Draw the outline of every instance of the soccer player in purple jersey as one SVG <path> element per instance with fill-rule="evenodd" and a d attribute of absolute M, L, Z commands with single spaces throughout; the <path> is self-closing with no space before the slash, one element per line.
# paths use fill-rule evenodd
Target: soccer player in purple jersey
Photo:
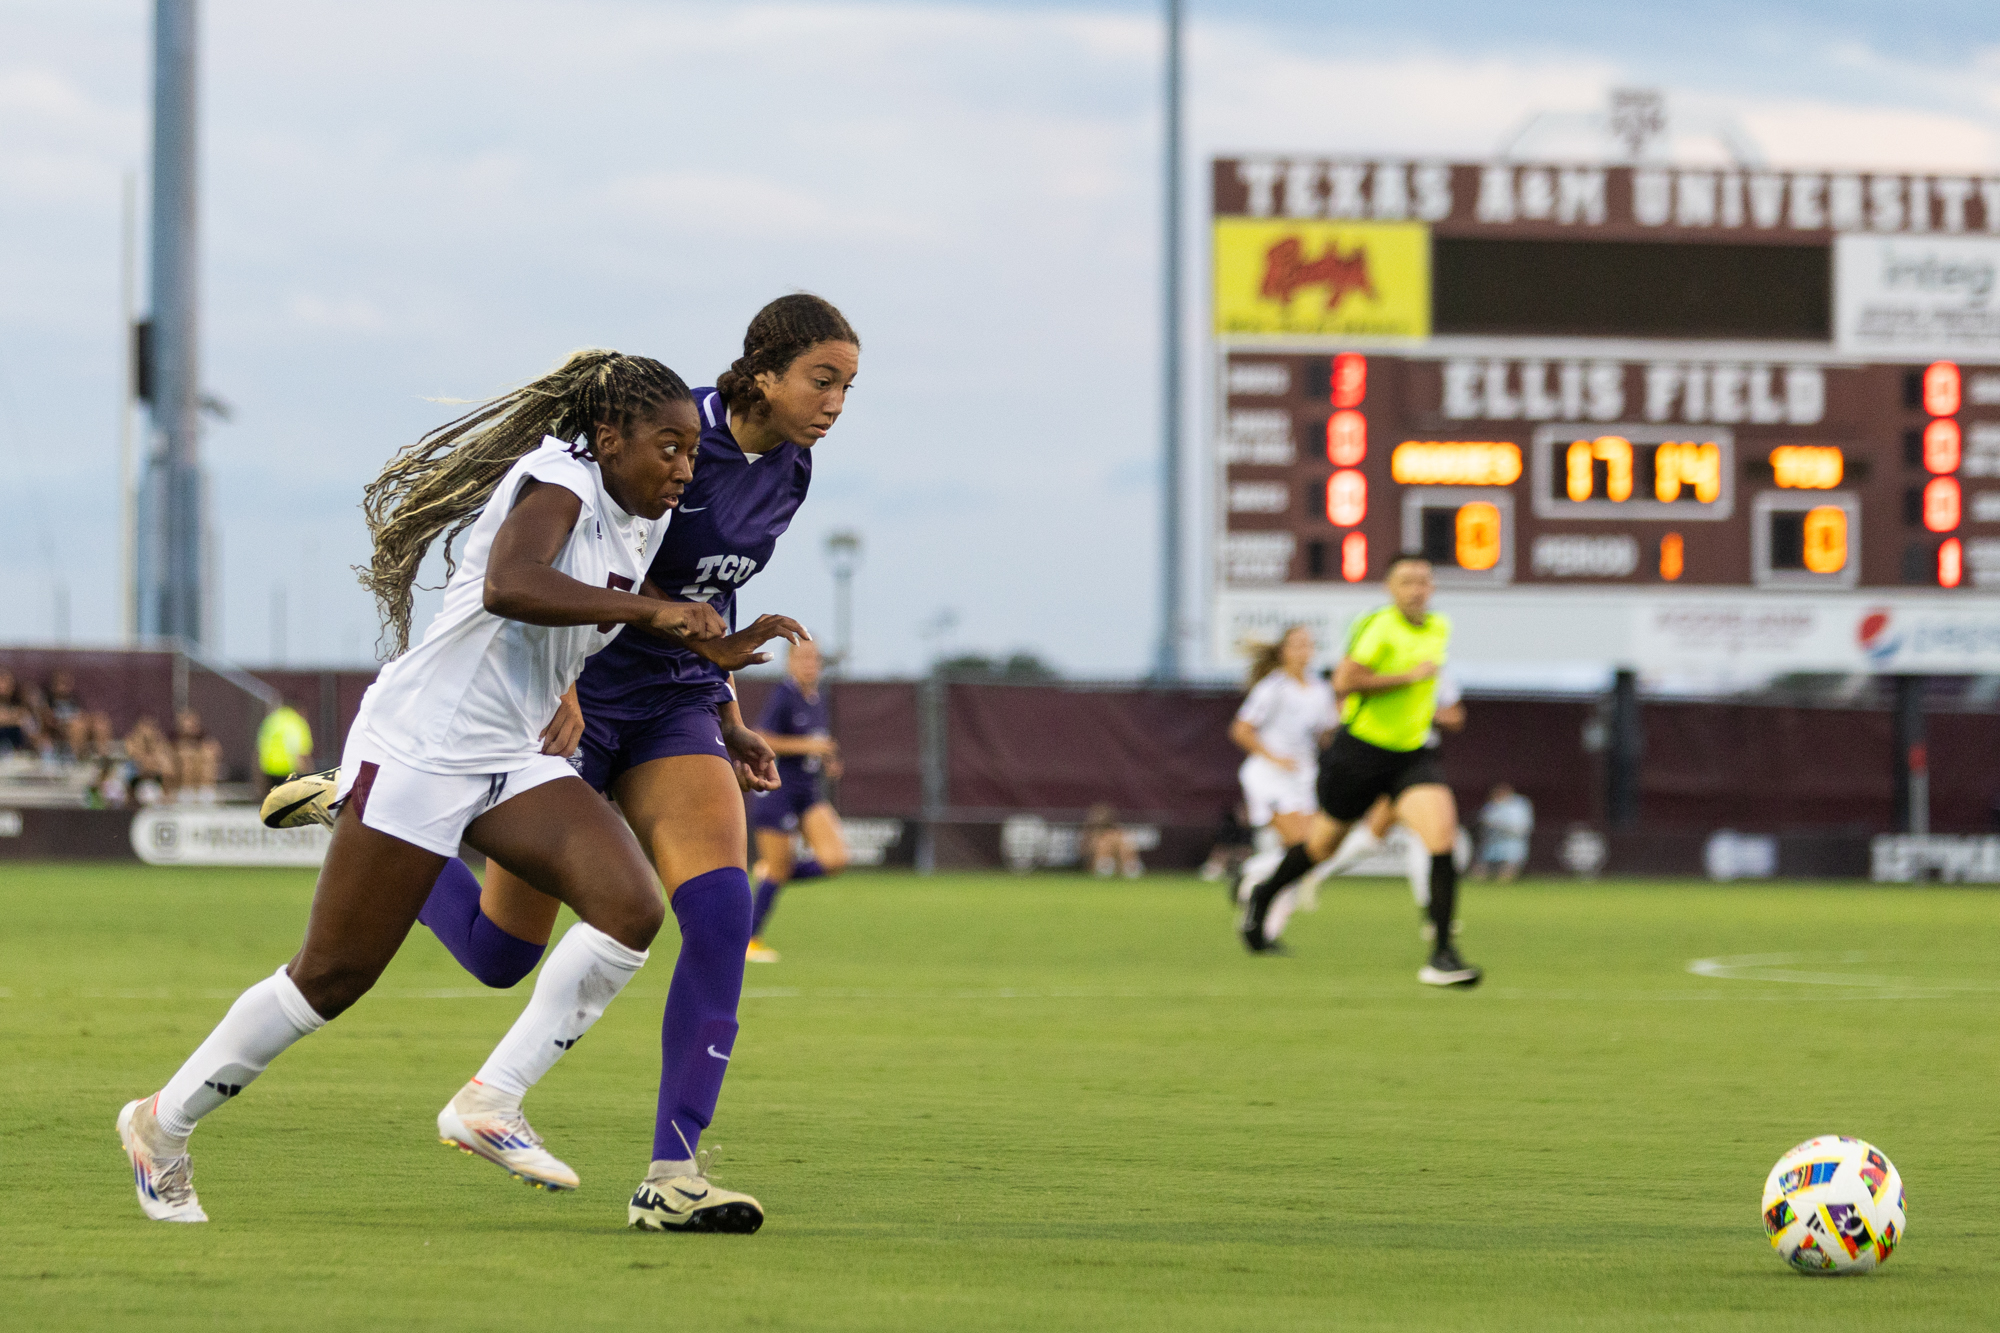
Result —
<path fill-rule="evenodd" d="M 816 644 L 808 640 L 795 644 L 788 653 L 787 674 L 771 694 L 758 721 L 758 732 L 777 755 L 778 789 L 753 793 L 750 803 L 751 822 L 755 828 L 758 854 L 757 883 L 747 960 L 776 963 L 779 955 L 763 943 L 762 933 L 778 895 L 788 881 L 839 874 L 849 860 L 838 817 L 820 789 L 821 775 L 837 779 L 840 774 L 839 750 L 831 735 L 828 701 L 818 686 L 824 661 Z M 803 838 L 811 858 L 794 860 L 793 838 Z"/>
<path fill-rule="evenodd" d="M 587 782 L 614 797 L 665 884 L 683 937 L 662 1023 L 662 1069 L 652 1160 L 627 1212 L 630 1225 L 653 1230 L 755 1230 L 764 1217 L 755 1200 L 710 1184 L 695 1150 L 712 1118 L 733 1045 L 752 914 L 743 790 L 769 791 L 780 785 L 775 754 L 740 715 L 730 674 L 712 659 L 739 651 L 747 640 L 797 639 L 795 622 L 767 615 L 745 630 L 692 651 L 604 651 L 591 659 L 576 687 L 585 727 L 575 764 Z M 711 389 L 694 390 L 701 427 L 699 461 L 646 581 L 670 599 L 707 603 L 734 629 L 736 591 L 766 564 L 809 489 L 812 447 L 834 426 L 858 367 L 859 338 L 837 308 L 817 296 L 794 294 L 769 303 L 749 324 L 742 355 Z M 552 930 L 557 903 L 490 861 L 484 888 L 462 865 L 446 866 L 421 917 L 469 971 L 490 985 L 510 986 L 532 969 Z"/>

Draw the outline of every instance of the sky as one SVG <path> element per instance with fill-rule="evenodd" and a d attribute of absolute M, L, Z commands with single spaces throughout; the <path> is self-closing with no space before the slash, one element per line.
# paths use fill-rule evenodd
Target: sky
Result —
<path fill-rule="evenodd" d="M 203 438 L 214 522 L 220 653 L 241 663 L 345 664 L 373 659 L 375 614 L 349 570 L 367 557 L 359 493 L 392 453 L 444 419 L 592 344 L 655 355 L 704 385 L 734 357 L 749 316 L 774 295 L 808 289 L 835 300 L 862 334 L 862 365 L 845 417 L 816 452 L 813 493 L 742 609 L 786 612 L 829 634 L 834 600 L 823 540 L 836 529 L 859 532 L 854 671 L 913 673 L 937 653 L 1033 651 L 1073 676 L 1129 676 L 1147 669 L 1159 635 L 1161 148 L 1161 10 L 1154 4 L 784 3 L 466 0 L 210 0 L 202 6 L 202 358 L 205 386 L 235 410 Z M 1484 157 L 1536 111 L 1597 111 L 1615 86 L 1661 88 L 1688 155 L 1717 124 L 1735 124 L 1777 165 L 2000 170 L 2000 7 L 1968 3 L 1485 4 L 1421 0 L 1389 6 L 1198 0 L 1187 4 L 1186 403 L 1190 458 L 1200 458 L 1206 418 L 1201 161 L 1255 149 Z M 137 0 L 0 0 L 0 564 L 0 643 L 119 640 L 120 182 L 146 166 L 151 6 Z M 1192 463 L 1182 500 L 1190 534 L 1187 651 L 1205 669 L 1200 542 L 1213 518 Z"/>

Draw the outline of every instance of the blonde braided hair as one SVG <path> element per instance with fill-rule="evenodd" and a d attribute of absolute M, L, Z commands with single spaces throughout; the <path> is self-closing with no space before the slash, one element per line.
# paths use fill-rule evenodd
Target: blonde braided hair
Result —
<path fill-rule="evenodd" d="M 571 354 L 554 370 L 435 429 L 399 453 L 365 489 L 362 510 L 374 545 L 370 565 L 357 571 L 361 583 L 375 597 L 392 657 L 407 651 L 415 581 L 422 559 L 441 533 L 448 578 L 455 569 L 452 542 L 477 519 L 503 475 L 548 436 L 580 444 L 587 455 L 599 424 L 622 428 L 631 419 L 648 415 L 673 402 L 691 400 L 692 393 L 680 376 L 658 361 L 605 349 L 585 349 Z"/>

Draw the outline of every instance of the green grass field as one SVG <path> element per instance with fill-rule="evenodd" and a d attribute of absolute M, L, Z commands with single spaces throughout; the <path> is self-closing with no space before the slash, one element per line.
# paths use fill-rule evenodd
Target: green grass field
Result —
<path fill-rule="evenodd" d="M 649 968 L 528 1102 L 536 1125 L 585 1181 L 577 1194 L 543 1195 L 435 1142 L 432 1117 L 516 1015 L 526 992 L 485 995 L 419 930 L 375 993 L 207 1122 L 193 1143 L 206 1227 L 152 1225 L 139 1215 L 112 1125 L 121 1102 L 157 1087 L 228 1005 L 295 948 L 311 886 L 304 873 L 14 866 L 0 870 L 0 1162 L 0 1326 L 10 1329 L 1243 1329 L 1991 1330 L 2000 1270 L 2000 982 L 1990 969 L 2000 895 L 1972 890 L 1539 883 L 1469 890 L 1465 953 L 1490 971 L 1479 991 L 1441 994 L 1416 985 L 1415 915 L 1400 884 L 1340 884 L 1292 928 L 1293 957 L 1246 957 L 1217 888 L 1178 877 L 1115 885 L 1074 878 L 860 875 L 791 892 L 770 935 L 785 961 L 751 970 L 736 1058 L 714 1129 L 718 1181 L 759 1195 L 770 1221 L 756 1237 L 674 1237 L 623 1231 L 625 1201 L 648 1157 L 659 1016 L 674 949 L 670 926 Z M 1908 1183 L 1909 1239 L 1879 1275 L 1834 1282 L 1794 1277 L 1765 1245 L 1757 1217 L 1762 1178 L 1779 1153 L 1817 1131 L 1865 1135 L 1890 1152 Z M 1693 959 L 1770 958 L 1694 974 Z"/>

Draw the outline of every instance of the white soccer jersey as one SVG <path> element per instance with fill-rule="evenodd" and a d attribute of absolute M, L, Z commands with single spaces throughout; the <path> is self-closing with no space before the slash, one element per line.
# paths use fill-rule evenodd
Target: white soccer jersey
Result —
<path fill-rule="evenodd" d="M 505 619 L 484 609 L 483 590 L 491 545 L 526 479 L 562 486 L 582 500 L 580 518 L 551 567 L 587 586 L 638 589 L 664 534 L 671 513 L 655 521 L 627 514 L 606 492 L 598 464 L 551 436 L 514 464 L 470 529 L 442 605 L 419 645 L 386 666 L 365 694 L 357 720 L 386 749 L 416 769 L 449 774 L 510 772 L 531 762 L 540 751 L 540 734 L 588 658 L 612 640 L 623 624 L 546 627 Z"/>
<path fill-rule="evenodd" d="M 1331 688 L 1319 679 L 1296 680 L 1281 670 L 1274 670 L 1253 686 L 1235 716 L 1255 728 L 1261 745 L 1269 754 L 1293 761 L 1299 771 L 1310 772 L 1318 761 L 1318 735 L 1335 727 L 1338 717 Z"/>

